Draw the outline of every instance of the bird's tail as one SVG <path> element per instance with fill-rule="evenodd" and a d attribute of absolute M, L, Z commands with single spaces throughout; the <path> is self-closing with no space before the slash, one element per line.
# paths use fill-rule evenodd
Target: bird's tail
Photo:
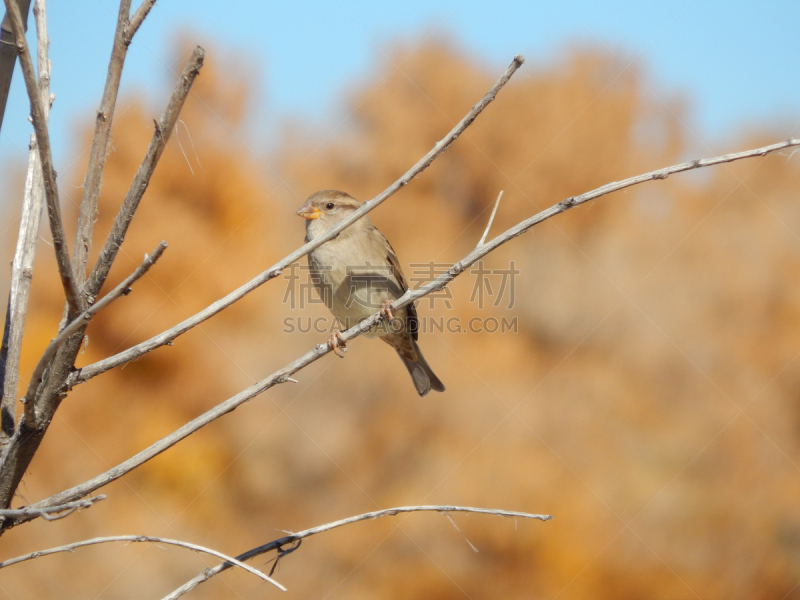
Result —
<path fill-rule="evenodd" d="M 411 339 L 414 359 L 407 358 L 403 353 L 397 352 L 406 367 L 411 377 L 416 390 L 420 396 L 424 396 L 432 389 L 439 392 L 445 392 L 445 386 L 434 373 L 422 354 L 415 340 Z"/>

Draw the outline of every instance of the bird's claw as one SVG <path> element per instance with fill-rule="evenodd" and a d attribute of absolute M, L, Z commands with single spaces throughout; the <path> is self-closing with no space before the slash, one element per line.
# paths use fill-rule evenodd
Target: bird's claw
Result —
<path fill-rule="evenodd" d="M 337 331 L 334 333 L 332 333 L 328 341 L 328 344 L 332 351 L 339 357 L 343 359 L 347 350 L 345 341 L 342 336 L 341 332 Z"/>
<path fill-rule="evenodd" d="M 394 318 L 391 306 L 392 303 L 389 299 L 383 302 L 380 312 L 383 318 L 387 321 L 392 321 Z"/>

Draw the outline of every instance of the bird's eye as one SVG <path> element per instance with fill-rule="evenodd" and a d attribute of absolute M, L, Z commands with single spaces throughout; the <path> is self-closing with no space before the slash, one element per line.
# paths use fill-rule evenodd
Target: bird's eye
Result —
<path fill-rule="evenodd" d="M 328 203 L 327 202 L 326 207 L 328 210 L 332 210 L 334 207 L 334 203 Z"/>

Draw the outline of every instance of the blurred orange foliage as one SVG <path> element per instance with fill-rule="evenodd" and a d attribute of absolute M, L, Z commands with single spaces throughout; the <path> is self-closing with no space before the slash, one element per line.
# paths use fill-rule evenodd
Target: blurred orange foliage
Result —
<path fill-rule="evenodd" d="M 419 304 L 423 318 L 516 318 L 516 334 L 429 332 L 420 337 L 427 357 L 449 391 L 419 399 L 390 347 L 364 338 L 352 343 L 346 361 L 329 356 L 298 374 L 299 385 L 279 385 L 106 489 L 109 500 L 57 523 L 34 522 L 0 538 L 3 558 L 96 535 L 135 533 L 184 539 L 234 554 L 300 529 L 379 508 L 412 504 L 459 504 L 554 514 L 550 524 L 453 514 L 461 534 L 442 515 L 411 515 L 364 523 L 312 538 L 279 565 L 276 576 L 296 598 L 782 598 L 800 595 L 800 495 L 797 386 L 800 381 L 800 219 L 798 162 L 777 155 L 638 186 L 546 222 L 487 258 L 485 269 L 518 269 L 513 306 L 470 303 L 477 277 L 468 272 L 452 284 L 451 309 L 440 299 Z M 150 274 L 91 324 L 81 365 L 98 360 L 166 329 L 249 279 L 301 244 L 304 227 L 293 211 L 309 193 L 335 187 L 366 200 L 384 189 L 447 132 L 492 83 L 499 69 L 481 66 L 447 42 L 390 48 L 371 76 L 350 91 L 346 116 L 331 125 L 331 134 L 288 125 L 271 156 L 252 149 L 248 130 L 249 72 L 241 58 L 207 62 L 142 203 L 108 286 L 115 285 L 163 238 L 171 247 Z M 453 263 L 475 246 L 499 190 L 506 190 L 492 234 L 570 195 L 686 159 L 687 119 L 682 99 L 657 97 L 650 76 L 582 46 L 554 64 L 527 64 L 492 106 L 429 170 L 372 214 L 406 265 Z M 272 282 L 165 348 L 77 387 L 62 407 L 20 491 L 20 502 L 37 500 L 102 472 L 325 339 L 325 333 L 285 333 L 284 319 L 329 316 L 323 306 L 287 304 L 288 280 Z M 92 548 L 18 565 L 3 573 L 0 598 L 159 597 L 214 562 L 181 550 L 137 546 Z M 116 116 L 96 230 L 102 240 L 150 139 L 156 108 L 133 102 Z M 39 254 L 23 361 L 23 381 L 54 332 L 63 302 L 51 257 L 44 245 Z M 194 598 L 249 597 L 266 593 L 262 581 L 231 570 L 194 591 Z M 780 139 L 765 127 L 724 146 L 737 151 Z M 67 201 L 78 202 L 78 190 L 66 186 Z M 90 127 L 75 147 L 88 147 Z"/>

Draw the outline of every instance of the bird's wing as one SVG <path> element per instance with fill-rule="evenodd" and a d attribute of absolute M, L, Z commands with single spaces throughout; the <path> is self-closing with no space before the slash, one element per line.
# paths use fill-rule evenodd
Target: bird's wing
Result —
<path fill-rule="evenodd" d="M 403 292 L 408 291 L 408 286 L 405 280 L 400 263 L 392 246 L 382 233 L 375 228 L 375 231 L 383 240 L 387 249 L 387 254 L 386 258 L 392 270 L 393 275 Z M 407 316 L 406 328 L 411 332 L 414 340 L 418 340 L 418 319 L 416 309 L 413 302 L 406 306 Z"/>
<path fill-rule="evenodd" d="M 332 300 L 331 296 L 332 292 L 330 285 L 326 285 L 327 282 L 325 268 L 320 264 L 313 252 L 307 255 L 311 278 L 313 284 L 316 288 L 322 302 L 331 310 Z"/>

